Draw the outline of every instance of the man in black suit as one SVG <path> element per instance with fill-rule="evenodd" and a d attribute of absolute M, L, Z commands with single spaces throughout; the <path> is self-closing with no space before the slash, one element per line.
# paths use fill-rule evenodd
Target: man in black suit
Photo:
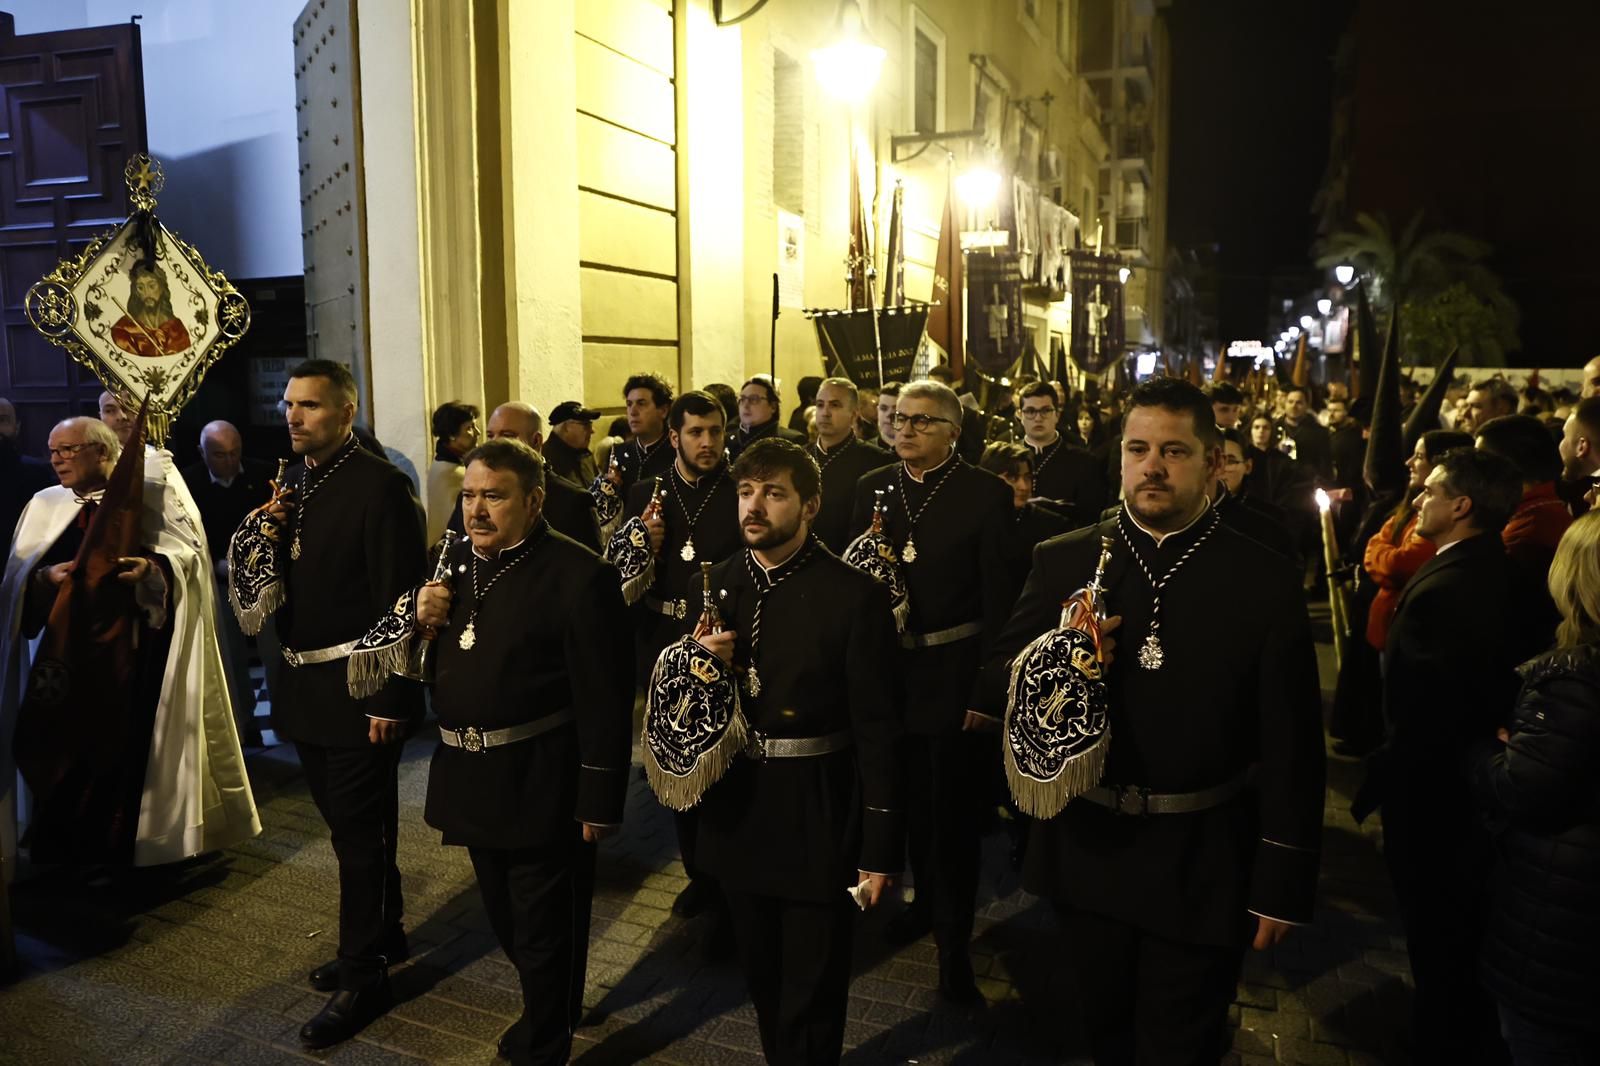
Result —
<path fill-rule="evenodd" d="M 1326 486 L 1332 485 L 1334 473 L 1330 433 L 1317 419 L 1310 409 L 1311 392 L 1309 388 L 1297 386 L 1286 391 L 1284 415 L 1278 426 L 1281 436 L 1294 442 L 1295 450 L 1294 458 L 1315 472 L 1319 484 Z"/>
<path fill-rule="evenodd" d="M 302 1043 L 317 1049 L 349 1038 L 392 1003 L 387 967 L 407 957 L 399 872 L 395 863 L 398 822 L 397 774 L 403 739 L 423 713 L 422 691 L 416 684 L 394 676 L 374 695 L 359 699 L 350 692 L 348 662 L 356 642 L 418 581 L 425 564 L 424 528 L 407 477 L 390 463 L 360 447 L 352 432 L 357 390 L 348 368 L 328 360 L 308 360 L 291 369 L 283 400 L 292 449 L 303 460 L 287 473 L 290 494 L 267 509 L 281 531 L 275 564 L 285 597 L 272 618 L 285 662 L 273 699 L 273 728 L 294 743 L 313 799 L 331 831 L 340 880 L 338 958 L 311 972 L 312 987 L 334 993 L 326 1005 L 300 1032 Z M 241 575 L 230 567 L 230 579 L 239 583 Z"/>
<path fill-rule="evenodd" d="M 805 443 L 805 435 L 788 428 L 780 422 L 781 400 L 776 384 L 768 375 L 760 374 L 751 378 L 742 386 L 738 396 L 739 424 L 736 430 L 728 435 L 727 448 L 730 461 L 735 460 L 742 451 L 755 441 L 774 437 L 801 444 Z"/>
<path fill-rule="evenodd" d="M 1109 752 L 1101 785 L 1070 802 L 1056 817 L 1033 822 L 1023 884 L 1058 908 L 1095 1061 L 1100 1065 L 1218 1062 L 1227 1047 L 1227 1014 L 1247 945 L 1263 951 L 1312 919 L 1323 808 L 1324 755 L 1313 643 L 1296 573 L 1284 560 L 1223 522 L 1208 502 L 1221 462 L 1211 404 L 1198 388 L 1179 379 L 1157 378 L 1132 391 L 1122 433 L 1124 509 L 1114 518 L 1038 545 L 1030 576 L 986 669 L 985 706 L 992 715 L 1004 712 L 1011 660 L 1037 636 L 1057 626 L 1064 599 L 1090 582 L 1106 536 L 1113 540 L 1104 582 L 1106 608 L 1117 620 L 1117 650 L 1105 675 Z M 1219 645 L 1218 604 L 1228 604 L 1225 644 Z"/>
<path fill-rule="evenodd" d="M 908 592 L 909 616 L 896 665 L 903 685 L 906 727 L 904 768 L 909 851 L 916 882 L 916 901 L 890 924 L 890 939 L 906 943 L 933 929 L 938 947 L 940 994 L 956 1003 L 979 1000 L 970 960 L 982 818 L 991 801 L 997 721 L 978 712 L 979 671 L 990 643 L 1008 614 L 1017 588 L 1008 557 L 1013 494 L 1002 480 L 967 464 L 956 452 L 963 410 L 953 391 L 937 382 L 917 381 L 899 390 L 893 424 L 898 462 L 865 475 L 858 483 L 851 530 L 857 535 L 869 528 L 877 490 L 884 490 L 887 510 L 883 531 L 897 551 Z"/>
<path fill-rule="evenodd" d="M 1021 425 L 1022 439 L 1032 454 L 1032 478 L 1035 497 L 1067 517 L 1074 527 L 1094 522 L 1105 505 L 1105 488 L 1100 465 L 1086 448 L 1074 446 L 1057 428 L 1062 413 L 1056 392 L 1048 382 L 1037 382 L 1023 388 L 1019 395 L 1016 416 Z"/>
<path fill-rule="evenodd" d="M 601 549 L 600 529 L 594 499 L 586 490 L 559 476 L 545 477 L 541 514 L 551 527 L 597 554 Z M 518 440 L 538 452 L 543 442 L 543 422 L 540 413 L 529 404 L 514 401 L 498 405 L 490 416 L 484 438 Z M 446 527 L 464 536 L 467 532 L 463 519 L 463 501 L 458 497 Z"/>
<path fill-rule="evenodd" d="M 623 391 L 628 429 L 632 437 L 626 443 L 613 448 L 612 460 L 616 463 L 621 480 L 617 490 L 624 496 L 636 482 L 664 474 L 673 464 L 675 453 L 669 439 L 667 423 L 669 410 L 673 401 L 673 391 L 664 379 L 655 374 L 639 373 L 629 377 L 624 384 Z"/>
<path fill-rule="evenodd" d="M 820 509 L 811 528 L 818 538 L 833 552 L 842 553 L 850 541 L 850 521 L 857 483 L 863 474 L 891 462 L 890 453 L 856 438 L 853 428 L 857 423 L 858 395 L 855 385 L 845 377 L 826 378 L 817 389 L 814 411 L 818 437 L 808 448 L 821 470 L 821 498 Z"/>
<path fill-rule="evenodd" d="M 1521 476 L 1512 462 L 1492 453 L 1462 448 L 1446 452 L 1429 474 L 1417 499 L 1417 534 L 1434 542 L 1438 553 L 1418 570 L 1401 594 L 1385 647 L 1383 690 L 1388 740 L 1371 764 L 1365 795 L 1382 803 L 1385 860 L 1393 881 L 1415 984 L 1413 1003 L 1413 1052 L 1419 1063 L 1505 1062 L 1493 1004 L 1477 980 L 1477 951 L 1486 913 L 1486 891 L 1493 863 L 1491 841 L 1478 815 L 1464 769 L 1466 752 L 1508 723 L 1518 685 L 1515 669 L 1522 658 L 1515 632 L 1527 622 L 1518 616 L 1514 573 L 1499 533 L 1523 494 Z"/>
<path fill-rule="evenodd" d="M 706 794 L 701 805 L 699 853 L 724 889 L 767 1060 L 773 1063 L 836 1063 L 843 1049 L 855 907 L 845 890 L 856 888 L 863 910 L 878 905 L 900 872 L 904 851 L 904 815 L 900 798 L 896 745 L 901 730 L 893 673 L 884 666 L 895 654 L 896 636 L 887 587 L 836 558 L 808 528 L 819 507 L 821 484 L 817 466 L 798 446 L 776 440 L 756 443 L 734 465 L 744 549 L 711 570 L 712 587 L 723 590 L 724 633 L 699 637 L 742 676 L 741 710 L 757 735 L 748 751 Z"/>
<path fill-rule="evenodd" d="M 539 455 L 513 438 L 491 439 L 467 454 L 462 496 L 469 540 L 450 551 L 453 587 L 429 583 L 417 593 L 416 622 L 434 629 L 434 707 L 440 718 L 440 741 L 430 767 L 425 819 L 443 834 L 443 844 L 467 847 L 492 929 L 520 978 L 524 1013 L 499 1041 L 501 1054 L 515 1063 L 565 1063 L 582 1006 L 596 843 L 620 827 L 627 788 L 632 697 L 630 679 L 616 667 L 630 655 L 629 628 L 614 568 L 546 523 L 540 509 L 546 473 Z"/>
<path fill-rule="evenodd" d="M 199 510 L 208 545 L 217 587 L 218 636 L 241 742 L 248 746 L 262 744 L 261 732 L 255 723 L 256 692 L 249 676 L 249 649 L 246 637 L 227 600 L 227 551 L 230 538 L 246 515 L 269 499 L 272 471 L 266 462 L 242 456 L 242 438 L 235 426 L 225 421 L 214 421 L 203 427 L 200 436 L 201 461 L 183 467 L 180 472 Z"/>
<path fill-rule="evenodd" d="M 0 534 L 5 536 L 9 544 L 22 511 L 36 493 L 55 484 L 56 479 L 49 465 L 39 458 L 23 454 L 16 449 L 20 425 L 14 406 L 9 400 L 0 397 Z"/>
<path fill-rule="evenodd" d="M 1287 516 L 1283 510 L 1248 493 L 1246 488 L 1253 465 L 1244 435 L 1239 429 L 1219 427 L 1223 448 L 1221 473 L 1217 491 L 1213 493 L 1213 502 L 1223 521 L 1288 560 L 1298 561 L 1299 557 L 1293 537 L 1288 529 Z"/>

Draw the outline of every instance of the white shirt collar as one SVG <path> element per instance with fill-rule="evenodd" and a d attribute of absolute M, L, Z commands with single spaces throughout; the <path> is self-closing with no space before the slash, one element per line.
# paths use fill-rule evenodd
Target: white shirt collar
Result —
<path fill-rule="evenodd" d="M 952 444 L 946 459 L 919 475 L 901 460 L 907 475 L 920 484 L 924 482 L 925 478 L 930 474 L 942 468 L 952 460 L 957 452 Z"/>
<path fill-rule="evenodd" d="M 237 474 L 232 478 L 225 480 L 218 477 L 207 468 L 209 478 L 212 483 L 225 489 L 230 487 L 237 479 Z"/>
<path fill-rule="evenodd" d="M 1211 511 L 1212 503 L 1208 495 L 1205 501 L 1205 505 L 1191 522 L 1179 529 L 1166 533 L 1159 533 L 1143 525 L 1129 508 L 1124 503 L 1124 509 L 1128 518 L 1134 525 L 1153 539 L 1158 549 L 1168 537 L 1180 534 L 1190 529 Z"/>
<path fill-rule="evenodd" d="M 1041 445 L 1035 445 L 1031 441 L 1024 438 L 1024 442 L 1036 453 L 1041 453 L 1046 449 L 1060 442 L 1061 438 L 1061 434 L 1057 431 L 1053 439 Z"/>
<path fill-rule="evenodd" d="M 494 556 L 485 555 L 474 543 L 472 546 L 472 552 L 476 557 L 485 561 L 495 561 L 506 553 L 511 552 L 521 547 L 528 540 L 526 535 L 515 544 L 499 550 Z"/>

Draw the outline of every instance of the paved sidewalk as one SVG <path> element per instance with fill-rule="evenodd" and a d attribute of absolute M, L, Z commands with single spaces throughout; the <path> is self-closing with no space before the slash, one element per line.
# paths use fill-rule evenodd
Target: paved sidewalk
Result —
<path fill-rule="evenodd" d="M 488 1063 L 498 1035 L 520 1010 L 515 974 L 495 945 L 482 916 L 464 850 L 443 848 L 421 819 L 429 744 L 415 739 L 402 766 L 400 855 L 413 957 L 393 973 L 399 1006 L 346 1045 L 311 1055 L 300 1051 L 296 1031 L 325 999 L 304 984 L 304 972 L 331 955 L 336 927 L 336 872 L 329 840 L 286 748 L 273 749 L 249 760 L 265 829 L 258 839 L 178 868 L 138 871 L 95 885 L 61 873 L 38 874 L 13 887 L 23 973 L 0 989 L 0 1063 L 270 1063 L 311 1058 L 336 1063 Z M 687 923 L 669 915 L 670 903 L 684 883 L 670 818 L 638 780 L 630 795 L 627 830 L 602 848 L 586 1004 L 590 1010 L 573 1052 L 577 1063 L 755 1064 L 761 1062 L 754 1018 L 733 968 L 703 958 L 703 918 Z M 938 1004 L 931 940 L 892 953 L 881 941 L 881 914 L 862 921 L 849 1014 L 846 1063 L 1065 1063 L 1086 1061 L 1060 958 L 1071 946 L 1059 943 L 1048 907 L 1020 891 L 999 832 L 988 838 L 974 955 L 986 1006 L 967 1011 Z M 1406 1062 L 1389 1035 L 1401 1029 L 1409 995 L 1406 961 L 1371 823 L 1358 829 L 1346 813 L 1357 767 L 1331 759 L 1319 922 L 1270 954 L 1250 958 L 1234 1009 L 1235 1055 L 1241 1066 L 1269 1063 L 1358 1064 Z"/>

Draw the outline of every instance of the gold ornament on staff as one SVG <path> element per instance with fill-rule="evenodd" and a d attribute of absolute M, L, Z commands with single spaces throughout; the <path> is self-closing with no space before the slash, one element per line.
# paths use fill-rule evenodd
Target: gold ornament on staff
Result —
<path fill-rule="evenodd" d="M 221 272 L 210 269 L 197 249 L 161 225 L 154 212 L 165 177 L 160 163 L 142 152 L 129 159 L 124 171 L 131 211 L 121 225 L 93 239 L 78 255 L 61 260 L 54 270 L 28 289 L 23 308 L 35 330 L 95 374 L 126 411 L 136 411 L 147 397 L 146 437 L 157 447 L 163 447 L 173 419 L 197 391 L 206 371 L 246 334 L 252 317 L 248 303 Z"/>

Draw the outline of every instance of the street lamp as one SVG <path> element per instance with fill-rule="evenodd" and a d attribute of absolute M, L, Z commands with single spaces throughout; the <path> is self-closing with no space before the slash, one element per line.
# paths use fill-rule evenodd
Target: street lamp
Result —
<path fill-rule="evenodd" d="M 1353 265 L 1346 263 L 1340 263 L 1334 269 L 1334 275 L 1337 282 L 1342 286 L 1349 286 L 1354 279 L 1356 271 Z"/>
<path fill-rule="evenodd" d="M 1132 273 L 1131 268 L 1124 266 L 1119 269 L 1118 275 L 1119 280 L 1122 284 L 1126 284 L 1130 278 Z"/>
<path fill-rule="evenodd" d="M 1322 298 L 1317 301 L 1317 307 L 1319 314 L 1325 317 L 1331 313 L 1332 307 L 1332 300 L 1328 298 Z"/>
<path fill-rule="evenodd" d="M 1001 182 L 1000 175 L 992 169 L 982 166 L 977 166 L 963 172 L 955 178 L 956 191 L 959 197 L 969 210 L 976 212 L 984 211 L 996 202 Z"/>
<path fill-rule="evenodd" d="M 853 106 L 862 102 L 878 81 L 886 54 L 884 49 L 873 44 L 864 32 L 860 9 L 856 0 L 842 0 L 837 19 L 838 39 L 828 47 L 812 51 L 811 56 L 819 82 L 828 95 Z"/>
<path fill-rule="evenodd" d="M 1314 325 L 1314 319 L 1309 314 L 1302 315 L 1299 321 L 1301 329 L 1309 331 Z"/>

